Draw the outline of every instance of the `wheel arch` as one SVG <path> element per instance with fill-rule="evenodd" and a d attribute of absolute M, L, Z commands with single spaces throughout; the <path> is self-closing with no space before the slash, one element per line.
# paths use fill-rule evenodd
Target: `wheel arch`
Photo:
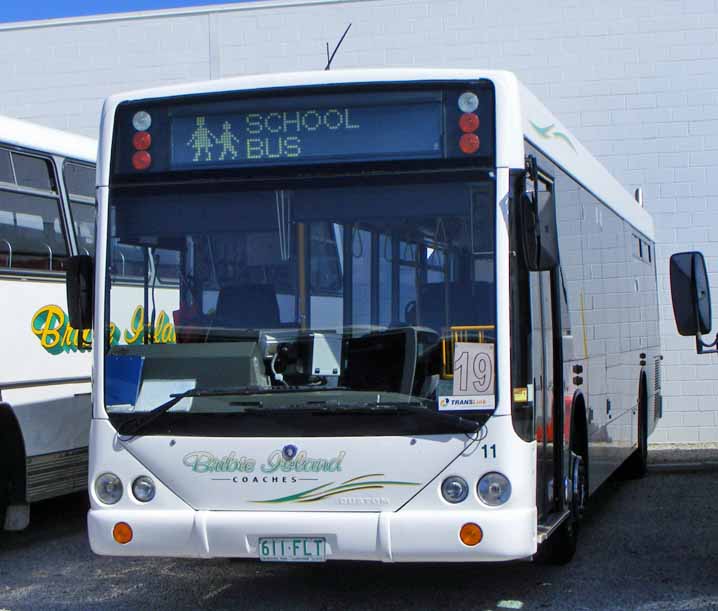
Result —
<path fill-rule="evenodd" d="M 9 502 L 26 502 L 26 454 L 24 440 L 20 426 L 14 412 L 8 403 L 0 403 L 0 462 L 1 468 L 9 466 L 10 493 Z"/>

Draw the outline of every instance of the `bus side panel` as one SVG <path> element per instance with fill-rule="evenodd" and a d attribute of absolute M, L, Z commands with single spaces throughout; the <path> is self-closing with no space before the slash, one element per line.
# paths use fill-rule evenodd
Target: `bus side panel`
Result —
<path fill-rule="evenodd" d="M 3 297 L 2 309 L 4 321 L 0 331 L 0 343 L 5 349 L 5 356 L 0 367 L 0 387 L 3 401 L 13 410 L 22 434 L 26 457 L 27 483 L 26 496 L 28 501 L 38 500 L 84 488 L 86 472 L 90 413 L 90 354 L 78 351 L 71 334 L 67 332 L 65 286 L 63 280 L 62 279 L 0 278 L 0 293 Z"/>
<path fill-rule="evenodd" d="M 68 333 L 64 279 L 56 280 L 12 279 L 0 278 L 0 295 L 4 295 L 2 308 L 4 323 L 0 329 L 0 343 L 5 349 L 5 356 L 0 367 L 0 386 L 23 384 L 24 388 L 2 390 L 3 400 L 12 406 L 23 429 L 27 454 L 36 455 L 87 446 L 89 430 L 89 383 L 91 364 L 89 351 L 79 352 L 76 345 L 76 333 Z M 73 384 L 62 383 L 73 379 Z"/>
<path fill-rule="evenodd" d="M 630 225 L 531 145 L 527 143 L 527 153 L 537 155 L 540 164 L 554 173 L 561 268 L 565 290 L 566 316 L 562 323 L 564 340 L 565 360 L 573 368 L 565 391 L 581 390 L 586 398 L 589 448 L 589 481 L 592 492 L 614 472 L 636 447 L 638 424 L 637 400 L 642 371 L 647 377 L 649 432 L 654 428 L 660 403 L 655 394 L 656 376 L 660 355 L 654 252 L 651 243 Z M 579 385 L 570 384 L 575 378 L 574 366 L 582 367 Z M 650 261 L 647 249 L 650 244 Z"/>

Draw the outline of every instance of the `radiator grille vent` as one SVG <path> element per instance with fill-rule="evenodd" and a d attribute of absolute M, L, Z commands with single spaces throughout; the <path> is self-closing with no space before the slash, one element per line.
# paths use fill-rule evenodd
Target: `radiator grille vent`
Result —
<path fill-rule="evenodd" d="M 655 360 L 654 391 L 654 404 L 655 414 L 658 418 L 662 417 L 662 407 L 661 384 L 661 357 L 657 357 Z"/>

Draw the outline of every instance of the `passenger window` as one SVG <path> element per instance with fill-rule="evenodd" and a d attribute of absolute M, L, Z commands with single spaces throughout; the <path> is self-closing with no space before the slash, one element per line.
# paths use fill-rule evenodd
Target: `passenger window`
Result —
<path fill-rule="evenodd" d="M 163 249 L 154 249 L 154 255 L 155 265 L 157 277 L 160 282 L 164 284 L 174 284 L 179 282 L 180 262 L 180 256 L 179 251 Z"/>
<path fill-rule="evenodd" d="M 65 187 L 70 199 L 70 205 L 78 249 L 79 253 L 94 256 L 95 252 L 95 231 L 96 209 L 94 196 L 95 182 L 95 170 L 93 166 L 70 162 L 65 162 L 63 168 Z"/>
<path fill-rule="evenodd" d="M 0 182 L 13 183 L 15 182 L 10 158 L 10 152 L 4 149 L 0 149 Z"/>
<path fill-rule="evenodd" d="M 65 162 L 64 167 L 64 177 L 66 189 L 71 198 L 77 196 L 94 199 L 95 193 L 95 170 L 94 166 L 81 164 L 73 162 Z"/>
<path fill-rule="evenodd" d="M 79 254 L 86 254 L 94 257 L 95 251 L 95 230 L 96 208 L 94 203 L 79 202 L 71 200 L 70 205 Z"/>
<path fill-rule="evenodd" d="M 112 259 L 110 265 L 110 273 L 114 281 L 142 281 L 144 273 L 144 250 L 139 246 L 119 244 L 116 238 L 114 240 L 112 250 Z"/>
<path fill-rule="evenodd" d="M 50 162 L 49 160 L 13 152 L 12 157 L 15 173 L 16 182 L 20 186 L 55 192 L 57 190 L 53 177 Z"/>
<path fill-rule="evenodd" d="M 60 271 L 64 270 L 68 252 L 61 219 L 58 199 L 8 191 L 0 191 L 0 269 L 24 270 Z"/>

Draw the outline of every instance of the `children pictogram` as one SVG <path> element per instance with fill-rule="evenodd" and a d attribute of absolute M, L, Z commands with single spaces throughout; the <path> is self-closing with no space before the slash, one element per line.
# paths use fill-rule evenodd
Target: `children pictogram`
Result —
<path fill-rule="evenodd" d="M 237 151 L 233 143 L 234 142 L 239 143 L 239 139 L 231 133 L 231 125 L 227 120 L 223 124 L 223 130 L 218 140 L 218 144 L 222 145 L 222 150 L 219 157 L 219 160 L 224 160 L 228 152 L 233 160 L 237 158 Z"/>
<path fill-rule="evenodd" d="M 205 125 L 206 120 L 202 115 L 196 118 L 196 127 L 187 145 L 193 147 L 195 152 L 193 161 L 200 161 L 204 153 L 204 161 L 211 161 L 212 157 L 211 150 L 214 145 L 220 141 L 217 138 Z"/>

